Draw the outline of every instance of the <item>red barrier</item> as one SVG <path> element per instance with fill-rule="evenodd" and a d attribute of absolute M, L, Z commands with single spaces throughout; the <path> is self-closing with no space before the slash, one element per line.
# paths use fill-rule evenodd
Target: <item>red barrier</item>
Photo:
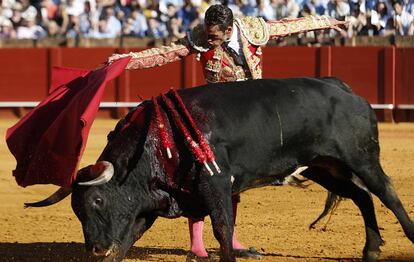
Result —
<path fill-rule="evenodd" d="M 303 76 L 314 77 L 319 76 L 319 65 L 318 48 L 308 47 L 301 48 L 293 47 L 274 47 L 270 48 L 264 48 L 263 53 L 263 78 L 276 78 L 299 77 Z"/>
<path fill-rule="evenodd" d="M 396 98 L 399 104 L 414 104 L 414 60 L 414 48 L 407 48 L 403 49 L 397 49 L 396 56 Z"/>
<path fill-rule="evenodd" d="M 264 48 L 263 70 L 263 77 L 270 78 L 335 76 L 349 84 L 356 93 L 364 97 L 372 104 L 386 108 L 394 106 L 396 110 L 406 110 L 404 115 L 397 114 L 399 120 L 414 119 L 414 93 L 413 88 L 414 76 L 411 72 L 414 67 L 414 48 L 376 47 L 331 47 L 270 47 Z M 50 83 L 51 66 L 59 66 L 85 68 L 93 69 L 103 62 L 113 53 L 119 51 L 123 53 L 131 51 L 127 49 L 119 50 L 113 48 L 40 48 L 36 49 L 0 49 L 0 58 L 3 62 L 0 66 L 0 101 L 39 101 L 45 97 Z M 139 101 L 141 96 L 146 99 L 165 91 L 171 87 L 180 88 L 186 88 L 204 84 L 203 70 L 193 55 L 180 61 L 165 66 L 150 69 L 126 71 L 115 81 L 108 86 L 104 95 L 104 101 Z"/>
<path fill-rule="evenodd" d="M 48 49 L 0 49 L 0 101 L 38 101 L 44 99 L 48 92 L 49 80 L 50 79 L 49 70 Z"/>
<path fill-rule="evenodd" d="M 184 79 L 182 75 L 183 74 L 182 63 L 178 62 L 173 62 L 175 63 L 168 64 L 161 67 L 139 70 L 129 70 L 126 77 L 130 78 L 129 79 L 129 87 L 127 86 L 129 97 L 127 101 L 139 101 L 141 97 L 146 99 L 159 94 L 172 87 L 179 88 L 183 86 Z M 126 50 L 124 52 L 139 51 L 135 49 L 133 50 Z"/>
<path fill-rule="evenodd" d="M 396 117 L 395 115 L 397 121 L 414 121 L 414 76 L 413 72 L 414 64 L 414 48 L 402 48 L 396 50 L 395 61 L 395 97 L 397 108 L 401 110 L 396 111 Z"/>

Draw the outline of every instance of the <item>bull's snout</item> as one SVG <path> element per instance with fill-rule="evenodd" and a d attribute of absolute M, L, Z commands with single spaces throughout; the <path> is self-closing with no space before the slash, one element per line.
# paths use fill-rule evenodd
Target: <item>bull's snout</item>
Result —
<path fill-rule="evenodd" d="M 92 253 L 94 256 L 101 257 L 107 257 L 112 255 L 116 255 L 118 249 L 116 245 L 114 244 L 107 248 L 103 247 L 101 244 L 97 243 L 95 243 L 92 247 Z"/>

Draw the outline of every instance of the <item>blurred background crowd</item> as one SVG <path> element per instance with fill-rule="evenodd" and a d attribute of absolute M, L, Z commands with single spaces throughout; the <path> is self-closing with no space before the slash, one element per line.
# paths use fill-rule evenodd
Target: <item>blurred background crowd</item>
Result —
<path fill-rule="evenodd" d="M 248 15 L 262 17 L 266 20 L 276 20 L 314 15 L 327 15 L 337 19 L 349 21 L 350 25 L 347 31 L 339 33 L 333 30 L 324 33 L 329 35 L 340 34 L 344 37 L 349 37 L 361 35 L 367 36 L 414 35 L 414 0 L 225 0 L 220 2 L 205 0 L 0 0 L 0 39 L 16 38 L 21 39 L 38 39 L 43 37 L 94 38 L 112 38 L 122 36 L 128 36 L 177 39 L 183 37 L 186 31 L 203 22 L 204 14 L 207 8 L 212 4 L 221 3 L 228 5 L 233 11 L 236 16 Z"/>

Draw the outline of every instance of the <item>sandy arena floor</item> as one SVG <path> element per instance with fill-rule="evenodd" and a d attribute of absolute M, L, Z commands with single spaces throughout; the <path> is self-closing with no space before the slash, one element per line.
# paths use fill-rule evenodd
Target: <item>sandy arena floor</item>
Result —
<path fill-rule="evenodd" d="M 359 261 L 365 238 L 362 217 L 354 204 L 348 200 L 343 202 L 332 217 L 326 231 L 321 230 L 323 223 L 315 230 L 308 230 L 308 225 L 322 210 L 326 194 L 324 190 L 316 184 L 306 189 L 287 187 L 270 187 L 252 190 L 242 194 L 242 201 L 239 207 L 237 232 L 241 241 L 247 245 L 255 247 L 264 254 L 263 262 L 268 261 Z M 6 128 L 11 126 L 17 120 L 0 120 L 0 261 L 83 261 L 88 260 L 84 253 L 82 227 L 71 210 L 69 198 L 54 206 L 38 209 L 23 209 L 23 202 L 40 200 L 56 190 L 56 186 L 36 186 L 25 188 L 18 187 L 11 173 L 15 166 L 15 161 L 5 145 L 4 137 Z M 396 189 L 410 216 L 414 219 L 414 124 L 380 124 L 381 161 L 387 174 L 392 177 Z M 189 242 L 186 218 L 171 220 L 160 218 L 136 245 L 130 250 L 125 261 L 185 261 Z M 383 247 L 382 261 L 414 261 L 414 245 L 407 239 L 393 214 L 375 199 L 377 215 L 382 235 L 386 243 Z M 87 149 L 82 160 L 82 166 L 93 163 L 105 145 L 106 135 L 117 122 L 113 120 L 97 120 L 91 132 Z M 205 231 L 205 242 L 210 251 L 217 253 L 218 245 L 213 236 L 208 218 Z"/>

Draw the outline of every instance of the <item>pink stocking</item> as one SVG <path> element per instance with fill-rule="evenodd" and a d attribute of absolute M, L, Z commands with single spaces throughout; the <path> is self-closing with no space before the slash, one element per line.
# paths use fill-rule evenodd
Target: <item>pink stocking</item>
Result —
<path fill-rule="evenodd" d="M 233 196 L 233 202 L 232 200 L 233 206 L 233 220 L 234 224 L 232 240 L 233 249 L 241 250 L 246 249 L 237 239 L 236 234 L 236 226 L 235 228 L 236 223 L 237 207 L 239 201 L 240 203 L 240 199 L 239 196 L 235 196 L 234 198 Z"/>
<path fill-rule="evenodd" d="M 188 221 L 190 234 L 191 246 L 191 252 L 197 256 L 198 257 L 208 257 L 208 254 L 204 246 L 203 239 L 203 232 L 204 218 L 194 219 L 189 218 Z"/>

